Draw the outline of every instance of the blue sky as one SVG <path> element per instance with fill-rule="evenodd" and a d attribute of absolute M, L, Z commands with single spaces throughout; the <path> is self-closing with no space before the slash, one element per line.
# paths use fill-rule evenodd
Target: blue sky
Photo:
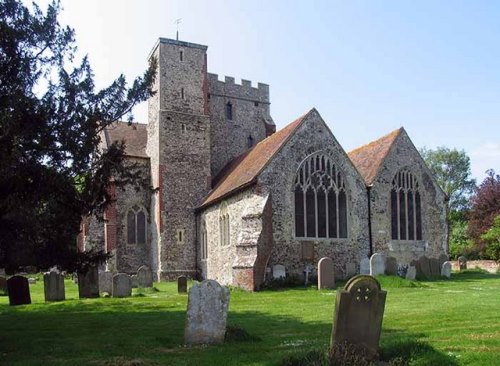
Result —
<path fill-rule="evenodd" d="M 254 0 L 250 1 L 196 0 L 89 0 L 85 1 L 63 0 L 62 22 L 75 28 L 80 51 L 89 55 L 98 86 L 104 86 L 122 72 L 130 79 L 144 71 L 148 54 L 158 37 L 175 38 L 175 19 L 183 18 L 179 28 L 181 40 L 208 45 L 208 68 L 211 72 L 270 84 L 271 112 L 278 129 L 315 106 L 347 152 L 403 125 L 418 148 L 444 146 L 465 150 L 471 158 L 473 175 L 479 180 L 484 179 L 484 171 L 489 168 L 500 169 L 500 2 L 496 1 L 286 1 Z M 146 122 L 146 107 L 142 106 L 135 111 L 138 121 Z"/>

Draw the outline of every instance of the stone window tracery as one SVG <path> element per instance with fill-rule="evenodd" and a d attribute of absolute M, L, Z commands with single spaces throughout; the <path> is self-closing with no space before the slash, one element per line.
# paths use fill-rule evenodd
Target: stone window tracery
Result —
<path fill-rule="evenodd" d="M 227 208 L 227 203 L 223 202 L 220 209 L 219 215 L 219 219 L 220 241 L 220 245 L 222 246 L 226 246 L 230 245 L 230 219 L 229 214 Z"/>
<path fill-rule="evenodd" d="M 146 215 L 145 210 L 137 206 L 133 206 L 127 213 L 127 244 L 146 244 Z"/>
<path fill-rule="evenodd" d="M 391 197 L 391 234 L 393 240 L 422 240 L 421 202 L 421 195 L 419 189 L 419 185 L 418 181 L 412 173 L 405 169 L 396 174 L 392 182 Z"/>
<path fill-rule="evenodd" d="M 327 155 L 317 153 L 308 157 L 301 165 L 297 173 L 294 187 L 295 203 L 295 236 L 299 238 L 347 238 L 347 217 L 348 211 L 346 190 L 343 175 Z"/>

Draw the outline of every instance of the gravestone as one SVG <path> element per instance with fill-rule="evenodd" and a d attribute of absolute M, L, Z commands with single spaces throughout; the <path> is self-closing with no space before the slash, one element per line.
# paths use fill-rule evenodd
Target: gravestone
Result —
<path fill-rule="evenodd" d="M 447 261 L 445 261 L 442 266 L 441 269 L 441 276 L 443 276 L 449 278 L 451 277 L 451 272 L 452 266 L 451 262 Z"/>
<path fill-rule="evenodd" d="M 371 256 L 370 261 L 370 275 L 374 276 L 378 275 L 382 275 L 385 274 L 385 259 L 384 255 L 379 253 L 376 253 Z"/>
<path fill-rule="evenodd" d="M 335 286 L 334 273 L 334 269 L 333 260 L 328 257 L 324 257 L 319 260 L 318 265 L 318 289 L 333 289 Z"/>
<path fill-rule="evenodd" d="M 378 357 L 378 346 L 380 337 L 386 297 L 386 291 L 381 290 L 379 282 L 371 276 L 363 275 L 358 275 L 349 280 L 343 289 L 337 291 L 336 303 L 334 315 L 334 321 L 331 338 L 331 348 L 333 349 L 335 345 L 339 346 L 345 343 L 351 344 L 362 348 L 370 361 Z"/>
<path fill-rule="evenodd" d="M 0 291 L 4 292 L 2 293 L 7 293 L 7 280 L 4 276 L 0 276 Z"/>
<path fill-rule="evenodd" d="M 416 278 L 417 271 L 415 266 L 411 265 L 409 265 L 406 274 L 406 279 L 409 280 L 415 280 Z"/>
<path fill-rule="evenodd" d="M 348 262 L 347 264 L 346 262 L 346 277 L 349 278 L 353 277 L 353 276 L 357 275 L 357 268 L 356 264 L 352 262 Z"/>
<path fill-rule="evenodd" d="M 131 287 L 134 288 L 138 288 L 139 286 L 138 282 L 138 278 L 136 274 L 135 275 L 131 275 Z"/>
<path fill-rule="evenodd" d="M 142 266 L 138 269 L 137 273 L 137 277 L 138 287 L 144 288 L 148 288 L 153 287 L 153 275 L 149 267 L 147 266 Z"/>
<path fill-rule="evenodd" d="M 108 271 L 100 271 L 99 274 L 99 292 L 102 293 L 108 293 L 110 296 L 112 293 L 112 287 L 113 273 Z"/>
<path fill-rule="evenodd" d="M 199 284 L 194 284 L 190 289 L 188 299 L 187 316 L 185 326 L 185 344 L 206 344 L 223 343 L 226 329 L 226 322 L 229 303 L 229 291 L 226 287 L 222 287 L 217 281 L 211 280 L 206 280 Z"/>
<path fill-rule="evenodd" d="M 179 276 L 177 280 L 178 288 L 178 293 L 187 293 L 187 277 L 185 276 Z"/>
<path fill-rule="evenodd" d="M 439 262 L 439 267 L 442 268 L 443 263 L 447 261 L 449 261 L 449 259 L 448 255 L 444 254 L 440 254 L 438 258 Z"/>
<path fill-rule="evenodd" d="M 9 304 L 12 306 L 28 304 L 31 304 L 31 300 L 28 279 L 22 276 L 17 275 L 12 277 L 7 280 L 7 290 L 9 298 Z"/>
<path fill-rule="evenodd" d="M 360 263 L 360 274 L 365 275 L 369 275 L 370 273 L 370 259 L 366 257 L 362 259 Z"/>
<path fill-rule="evenodd" d="M 425 256 L 423 256 L 419 258 L 416 268 L 417 268 L 417 276 L 420 276 L 426 278 L 430 278 L 431 276 L 431 272 L 430 263 L 429 259 Z"/>
<path fill-rule="evenodd" d="M 95 298 L 99 297 L 99 276 L 97 267 L 90 267 L 86 273 L 78 273 L 78 280 L 79 298 Z"/>
<path fill-rule="evenodd" d="M 386 261 L 386 265 L 385 274 L 390 275 L 397 275 L 398 271 L 398 264 L 396 258 L 389 256 L 391 257 L 387 257 Z"/>
<path fill-rule="evenodd" d="M 278 264 L 273 266 L 273 278 L 275 279 L 284 278 L 286 277 L 286 273 L 285 266 Z"/>
<path fill-rule="evenodd" d="M 441 274 L 441 267 L 437 258 L 430 258 L 429 261 L 431 276 L 440 276 Z"/>
<path fill-rule="evenodd" d="M 55 301 L 61 301 L 65 300 L 65 293 L 64 276 L 57 271 L 51 271 L 44 274 L 44 294 L 46 302 Z"/>
<path fill-rule="evenodd" d="M 459 259 L 458 260 L 459 266 L 460 271 L 468 269 L 467 268 L 467 258 L 465 256 L 461 256 L 457 258 Z"/>
<path fill-rule="evenodd" d="M 127 274 L 123 273 L 118 273 L 113 276 L 112 287 L 112 297 L 118 297 L 116 298 L 125 297 L 130 297 L 132 293 L 131 277 Z"/>

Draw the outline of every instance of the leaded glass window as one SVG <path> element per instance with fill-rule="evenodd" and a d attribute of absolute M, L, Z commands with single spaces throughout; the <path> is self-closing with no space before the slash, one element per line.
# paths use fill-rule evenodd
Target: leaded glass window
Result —
<path fill-rule="evenodd" d="M 414 177 L 412 173 L 407 170 L 402 170 L 395 175 L 392 183 L 391 196 L 391 235 L 393 240 L 422 240 L 421 204 L 421 197 L 418 180 Z"/>
<path fill-rule="evenodd" d="M 146 244 L 146 215 L 145 211 L 137 206 L 133 206 L 127 213 L 127 244 Z"/>

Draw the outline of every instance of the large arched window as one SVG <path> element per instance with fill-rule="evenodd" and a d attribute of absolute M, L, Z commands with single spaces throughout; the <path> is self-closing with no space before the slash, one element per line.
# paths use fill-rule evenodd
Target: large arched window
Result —
<path fill-rule="evenodd" d="M 227 208 L 227 203 L 223 202 L 220 209 L 219 216 L 220 241 L 221 246 L 226 246 L 230 245 L 230 221 L 229 214 Z"/>
<path fill-rule="evenodd" d="M 137 206 L 133 206 L 127 213 L 127 244 L 146 244 L 146 215 L 143 209 Z"/>
<path fill-rule="evenodd" d="M 319 152 L 310 156 L 303 162 L 298 171 L 295 182 L 295 236 L 301 238 L 347 238 L 347 197 L 343 175 L 328 157 Z"/>
<path fill-rule="evenodd" d="M 391 216 L 392 240 L 422 240 L 421 202 L 421 196 L 419 190 L 419 185 L 417 180 L 409 171 L 404 169 L 397 173 L 392 181 L 391 198 Z"/>

